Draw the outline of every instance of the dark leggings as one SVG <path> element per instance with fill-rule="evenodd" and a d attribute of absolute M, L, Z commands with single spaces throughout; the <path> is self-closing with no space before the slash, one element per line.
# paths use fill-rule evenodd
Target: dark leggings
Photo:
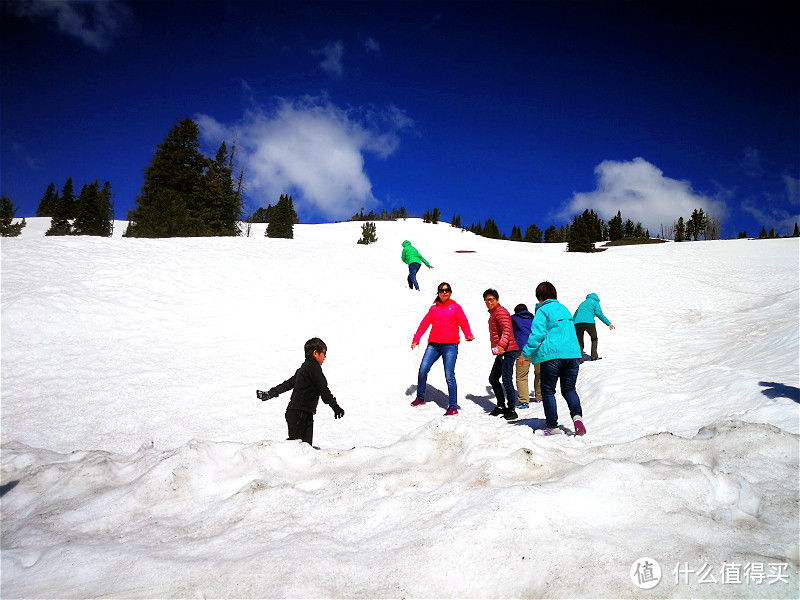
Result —
<path fill-rule="evenodd" d="M 584 333 L 588 331 L 591 341 L 591 356 L 592 360 L 596 360 L 598 357 L 598 337 L 595 323 L 576 323 L 575 328 L 581 351 L 583 354 L 584 346 Z"/>

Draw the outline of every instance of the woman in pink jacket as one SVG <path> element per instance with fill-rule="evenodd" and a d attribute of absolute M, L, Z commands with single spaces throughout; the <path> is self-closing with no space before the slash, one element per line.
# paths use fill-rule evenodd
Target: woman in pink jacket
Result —
<path fill-rule="evenodd" d="M 438 294 L 433 304 L 422 320 L 412 340 L 411 349 L 417 347 L 423 334 L 431 325 L 431 332 L 428 339 L 428 345 L 419 368 L 418 379 L 417 397 L 410 405 L 419 406 L 423 404 L 427 385 L 427 376 L 434 362 L 442 356 L 448 390 L 449 406 L 445 414 L 446 416 L 458 414 L 457 396 L 457 387 L 454 371 L 460 339 L 459 326 L 468 342 L 474 339 L 467 319 L 460 305 L 451 299 L 452 288 L 449 283 L 444 282 L 438 285 Z"/>

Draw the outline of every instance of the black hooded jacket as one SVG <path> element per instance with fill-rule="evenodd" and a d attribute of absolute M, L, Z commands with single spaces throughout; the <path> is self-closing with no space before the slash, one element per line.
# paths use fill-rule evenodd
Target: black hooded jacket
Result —
<path fill-rule="evenodd" d="M 332 394 L 328 387 L 327 381 L 322 371 L 321 366 L 314 357 L 308 357 L 292 377 L 271 389 L 270 392 L 277 395 L 289 390 L 293 389 L 287 410 L 299 410 L 315 414 L 319 399 L 322 397 L 323 402 L 333 407 L 336 403 L 336 399 Z"/>

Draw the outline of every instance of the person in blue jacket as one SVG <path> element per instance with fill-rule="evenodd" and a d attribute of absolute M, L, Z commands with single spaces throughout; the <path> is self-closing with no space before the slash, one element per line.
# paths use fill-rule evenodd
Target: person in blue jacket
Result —
<path fill-rule="evenodd" d="M 517 346 L 521 349 L 526 343 L 530 335 L 533 316 L 528 310 L 526 305 L 521 303 L 516 306 L 511 317 L 513 333 Z M 518 395 L 517 409 L 528 409 L 530 400 L 529 375 L 531 363 L 530 356 L 521 362 L 517 361 L 516 370 L 516 380 Z M 541 402 L 540 373 L 540 367 L 537 363 L 534 367 L 534 402 Z"/>
<path fill-rule="evenodd" d="M 584 435 L 586 430 L 582 420 L 582 410 L 579 397 L 575 389 L 580 363 L 581 350 L 574 332 L 574 325 L 572 315 L 566 307 L 557 301 L 557 292 L 552 283 L 546 281 L 539 284 L 536 289 L 536 297 L 539 303 L 536 308 L 530 335 L 518 359 L 518 363 L 530 356 L 532 364 L 540 364 L 541 390 L 546 422 L 545 435 L 550 435 L 558 426 L 558 418 L 555 394 L 556 384 L 560 378 L 561 393 L 569 407 L 576 435 Z"/>
<path fill-rule="evenodd" d="M 591 360 L 598 360 L 598 337 L 595 322 L 595 318 L 599 318 L 611 331 L 615 329 L 614 325 L 606 318 L 602 311 L 600 306 L 599 297 L 594 293 L 589 293 L 586 298 L 578 307 L 573 316 L 573 320 L 575 324 L 575 330 L 581 352 L 581 362 L 583 362 L 584 338 L 584 334 L 588 331 L 591 341 Z"/>

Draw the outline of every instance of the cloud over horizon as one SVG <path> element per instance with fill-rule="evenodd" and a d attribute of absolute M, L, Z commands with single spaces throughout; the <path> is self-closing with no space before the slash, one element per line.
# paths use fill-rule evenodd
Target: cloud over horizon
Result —
<path fill-rule="evenodd" d="M 249 111 L 239 123 L 230 126 L 222 124 L 209 115 L 197 115 L 195 119 L 205 140 L 218 143 L 223 140 L 236 141 L 238 162 L 244 167 L 245 194 L 259 205 L 276 204 L 281 194 L 292 194 L 297 212 L 309 212 L 333 219 L 348 218 L 362 208 L 368 209 L 379 204 L 372 192 L 372 185 L 365 169 L 365 154 L 369 152 L 385 159 L 398 149 L 400 131 L 412 126 L 413 122 L 403 111 L 394 106 L 381 110 L 370 109 L 346 110 L 322 99 L 306 97 L 298 100 L 281 100 L 274 110 L 261 109 Z"/>
<path fill-rule="evenodd" d="M 607 221 L 621 212 L 623 218 L 641 223 L 654 236 L 660 232 L 661 225 L 670 226 L 680 217 L 688 218 L 693 210 L 702 208 L 704 212 L 722 220 L 728 215 L 728 208 L 721 196 L 709 197 L 693 190 L 690 182 L 673 179 L 665 176 L 661 170 L 641 157 L 637 157 L 631 161 L 603 161 L 595 169 L 597 180 L 597 190 L 586 193 L 575 193 L 572 199 L 557 216 L 571 221 L 573 216 L 588 209 L 593 210 L 602 218 Z"/>
<path fill-rule="evenodd" d="M 60 32 L 76 38 L 85 44 L 98 50 L 106 50 L 116 37 L 133 21 L 133 12 L 126 3 L 114 0 L 98 2 L 67 0 L 13 0 L 4 4 L 7 10 L 18 17 L 26 17 L 32 21 L 43 20 L 55 24 Z"/>

